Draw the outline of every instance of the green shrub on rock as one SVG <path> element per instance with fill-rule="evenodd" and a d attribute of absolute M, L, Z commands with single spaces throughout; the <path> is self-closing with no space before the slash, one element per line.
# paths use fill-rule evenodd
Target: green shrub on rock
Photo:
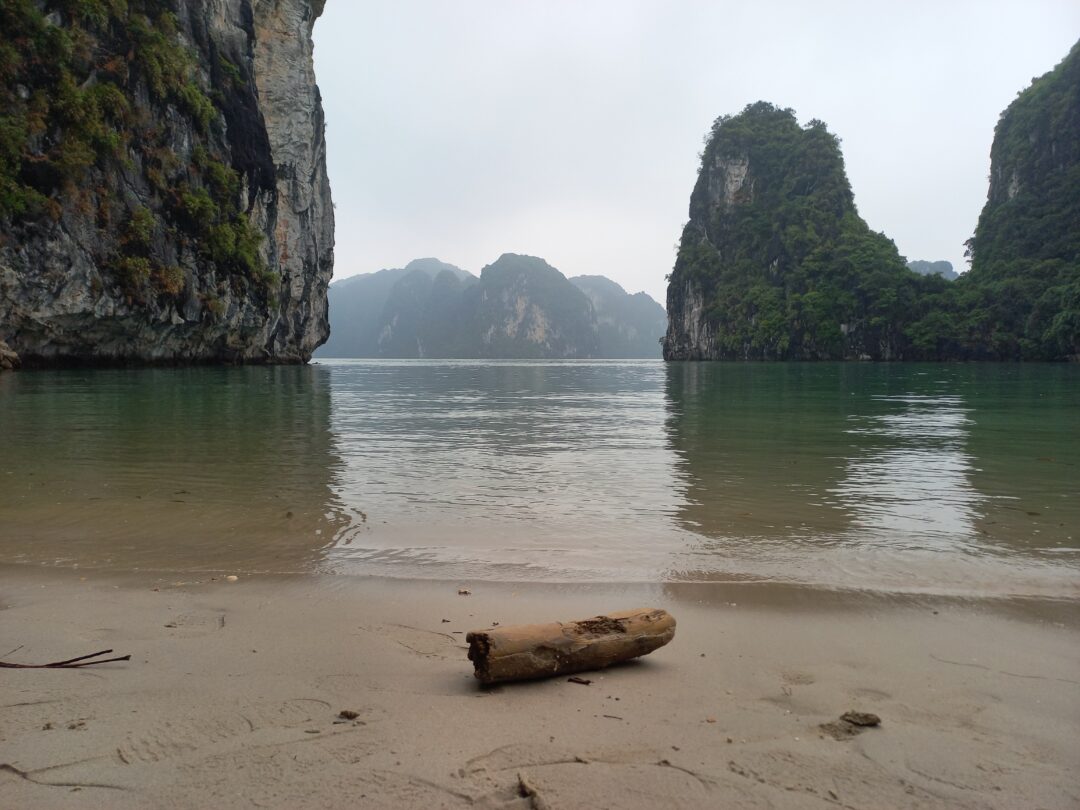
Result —
<path fill-rule="evenodd" d="M 97 211 L 101 268 L 134 300 L 147 300 L 152 293 L 178 295 L 184 286 L 183 271 L 174 264 L 177 249 L 182 261 L 211 264 L 219 279 L 232 276 L 270 292 L 271 285 L 261 251 L 261 234 L 251 226 L 242 198 L 242 178 L 230 165 L 222 137 L 221 94 L 212 89 L 193 52 L 179 31 L 172 0 L 0 0 L 0 221 L 6 228 L 27 226 L 44 217 L 59 219 L 67 209 L 79 217 Z M 240 81 L 240 70 L 222 56 L 215 72 L 221 81 Z M 186 120 L 191 153 L 176 150 L 177 118 Z M 131 184 L 124 178 L 133 171 L 142 173 L 136 182 L 142 202 L 131 203 Z"/>

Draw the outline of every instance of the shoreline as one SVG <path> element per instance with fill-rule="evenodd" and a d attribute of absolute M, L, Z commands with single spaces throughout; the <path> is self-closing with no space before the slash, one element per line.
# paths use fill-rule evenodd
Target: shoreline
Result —
<path fill-rule="evenodd" d="M 477 576 L 453 576 L 452 566 L 433 565 L 431 576 L 385 574 L 385 565 L 369 564 L 370 572 L 330 567 L 302 570 L 246 569 L 238 566 L 177 569 L 153 567 L 129 568 L 35 561 L 19 562 L 0 559 L 0 577 L 65 577 L 107 579 L 118 583 L 197 586 L 208 585 L 234 574 L 241 580 L 269 582 L 302 580 L 323 587 L 374 582 L 425 587 L 440 583 L 466 583 L 497 588 L 526 589 L 530 588 L 580 590 L 598 588 L 652 589 L 693 592 L 699 589 L 709 593 L 729 590 L 750 602 L 766 604 L 787 601 L 815 604 L 869 603 L 900 606 L 949 604 L 966 605 L 980 604 L 1005 613 L 1019 612 L 1034 615 L 1060 611 L 1065 617 L 1080 616 L 1080 581 L 1066 569 L 1055 571 L 1057 587 L 999 590 L 948 588 L 938 584 L 896 586 L 886 579 L 862 585 L 840 584 L 853 578 L 795 580 L 759 573 L 732 570 L 724 573 L 698 572 L 696 576 L 609 578 L 583 576 L 579 578 L 522 579 L 493 577 L 486 571 Z M 914 572 L 908 572 L 908 579 L 914 579 Z"/>
<path fill-rule="evenodd" d="M 1080 735 L 1080 604 L 1067 600 L 979 600 L 824 591 L 793 586 L 733 583 L 571 584 L 394 580 L 341 575 L 244 576 L 236 582 L 151 575 L 0 565 L 0 650 L 23 648 L 0 659 L 38 664 L 110 647 L 133 660 L 78 670 L 5 670 L 0 730 L 0 792 L 22 808 L 83 807 L 546 807 L 1073 807 L 1080 799 L 1075 739 Z M 465 656 L 464 632 L 480 627 L 576 618 L 642 606 L 666 608 L 679 622 L 671 644 L 636 662 L 587 675 L 588 687 L 559 679 L 481 689 Z M 851 709 L 877 713 L 883 725 L 851 739 L 834 740 L 819 727 Z M 339 722 L 342 708 L 359 712 L 356 722 Z"/>

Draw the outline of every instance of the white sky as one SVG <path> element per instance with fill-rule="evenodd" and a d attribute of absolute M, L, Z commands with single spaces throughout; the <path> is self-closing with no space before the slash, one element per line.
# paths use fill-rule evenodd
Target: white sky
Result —
<path fill-rule="evenodd" d="M 633 292 L 643 289 L 662 303 L 705 135 L 714 119 L 759 99 L 795 109 L 801 122 L 821 117 L 840 138 L 859 211 L 872 227 L 889 235 L 908 259 L 947 260 L 963 270 L 963 242 L 971 235 L 986 195 L 992 133 L 999 114 L 1030 80 L 1054 67 L 1080 35 L 1080 3 L 1075 0 L 846 2 L 839 0 L 711 2 L 704 0 L 330 0 L 315 29 L 316 69 L 328 121 L 329 170 L 337 216 L 336 278 L 403 265 L 415 257 L 434 256 L 476 273 L 506 251 L 541 256 L 567 275 L 604 274 Z"/>

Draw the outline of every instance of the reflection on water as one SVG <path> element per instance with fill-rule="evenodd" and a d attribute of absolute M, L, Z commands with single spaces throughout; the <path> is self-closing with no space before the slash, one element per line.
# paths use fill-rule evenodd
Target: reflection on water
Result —
<path fill-rule="evenodd" d="M 828 488 L 837 480 L 849 447 L 837 426 L 842 422 L 846 401 L 832 379 L 817 373 L 819 366 L 695 363 L 668 365 L 666 377 L 667 418 L 665 427 L 676 462 L 683 502 L 676 516 L 681 527 L 710 539 L 699 546 L 710 553 L 754 556 L 770 545 L 784 547 L 799 539 L 829 542 L 848 527 L 852 516 L 844 506 L 829 497 Z"/>
<path fill-rule="evenodd" d="M 590 362 L 342 361 L 309 367 L 17 373 L 0 377 L 0 562 L 192 571 L 321 571 L 455 579 L 658 580 L 772 579 L 861 588 L 1076 596 L 1080 518 L 1080 369 L 1063 366 L 930 366 L 850 364 L 665 364 L 649 361 Z"/>
<path fill-rule="evenodd" d="M 670 366 L 667 382 L 668 430 L 685 494 L 678 523 L 703 536 L 679 562 L 681 578 L 714 578 L 721 557 L 731 570 L 771 577 L 859 587 L 990 593 L 1078 594 L 1080 503 L 1077 488 L 1080 376 L 1070 367 L 952 366 L 699 364 Z"/>
<path fill-rule="evenodd" d="M 639 579 L 662 569 L 670 549 L 669 515 L 675 511 L 674 481 L 663 434 L 663 365 L 657 362 L 443 362 L 341 362 L 333 365 L 334 399 L 332 426 L 338 454 L 350 460 L 337 479 L 335 491 L 344 502 L 366 504 L 368 519 L 362 536 L 338 544 L 329 556 L 334 563 L 387 575 L 472 577 L 489 576 L 513 579 L 589 577 Z"/>
<path fill-rule="evenodd" d="M 974 523 L 984 499 L 971 487 L 972 458 L 965 450 L 972 423 L 961 396 L 924 396 L 909 394 L 900 396 L 874 396 L 875 404 L 898 410 L 879 414 L 851 415 L 847 432 L 858 439 L 858 452 L 847 459 L 843 479 L 829 491 L 838 501 L 850 504 L 853 511 L 851 543 L 877 542 L 899 550 L 907 547 L 949 549 L 963 546 L 975 537 Z"/>
<path fill-rule="evenodd" d="M 315 367 L 108 370 L 19 373 L 0 377 L 4 445 L 0 451 L 0 561 L 175 570 L 309 571 L 321 558 L 321 549 L 350 524 L 348 513 L 329 490 L 329 482 L 342 462 L 332 454 L 329 432 L 330 393 L 327 370 Z"/>

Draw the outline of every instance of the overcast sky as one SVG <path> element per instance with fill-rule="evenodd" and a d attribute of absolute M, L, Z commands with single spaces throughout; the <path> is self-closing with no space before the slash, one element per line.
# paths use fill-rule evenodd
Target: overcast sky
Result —
<path fill-rule="evenodd" d="M 567 275 L 605 274 L 632 292 L 645 290 L 662 304 L 704 137 L 714 119 L 760 99 L 795 109 L 801 123 L 819 117 L 840 137 L 858 209 L 873 229 L 889 234 L 908 259 L 948 259 L 958 268 L 986 195 L 992 130 L 1001 111 L 1032 78 L 1054 67 L 1080 35 L 1080 3 L 1075 0 L 854 2 L 677 0 L 330 0 L 315 30 L 317 73 L 326 108 L 330 174 L 337 216 L 336 278 L 403 265 L 415 257 L 434 256 L 476 273 L 504 252 L 538 254 Z"/>

